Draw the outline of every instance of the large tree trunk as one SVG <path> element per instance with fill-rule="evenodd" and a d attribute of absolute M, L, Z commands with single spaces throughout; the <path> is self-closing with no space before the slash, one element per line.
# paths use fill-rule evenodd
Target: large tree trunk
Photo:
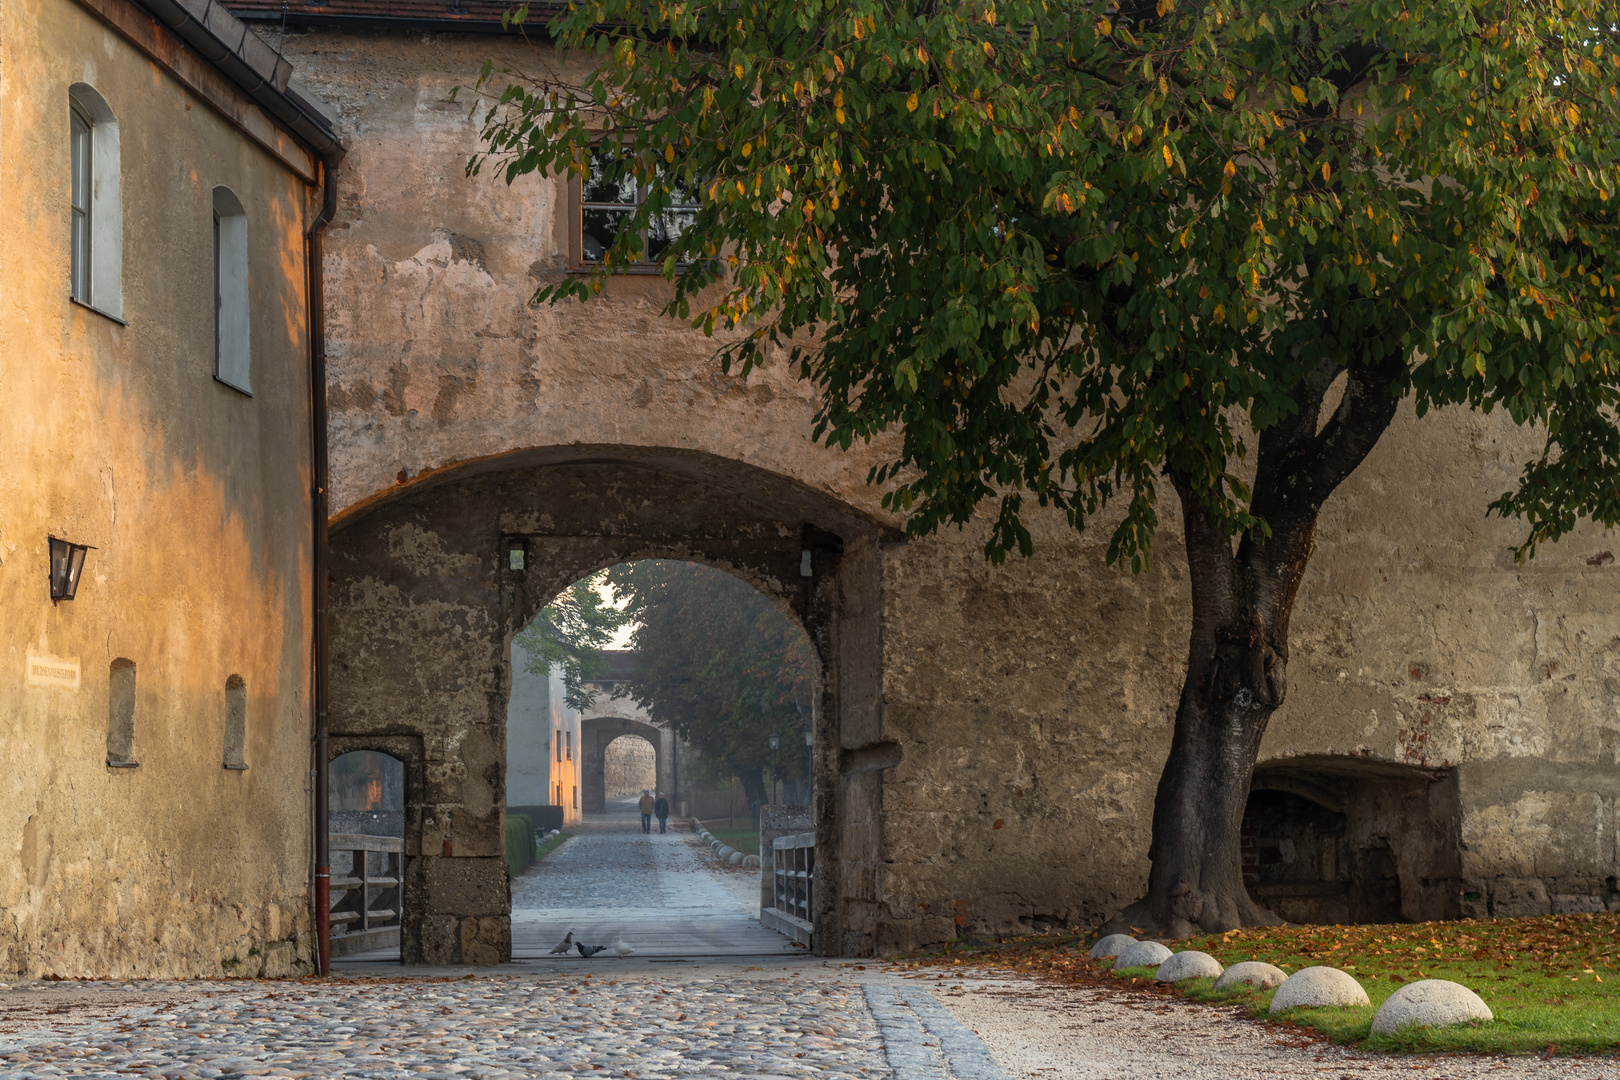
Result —
<path fill-rule="evenodd" d="M 1398 358 L 1383 357 L 1377 364 L 1352 366 L 1340 405 L 1319 435 L 1316 430 L 1324 393 L 1341 367 L 1326 363 L 1302 382 L 1295 396 L 1300 413 L 1262 434 L 1252 507 L 1269 527 L 1269 536 L 1252 531 L 1235 544 L 1213 519 L 1199 491 L 1173 469 L 1168 472 L 1181 500 L 1192 591 L 1192 622 L 1187 673 L 1177 709 L 1171 747 L 1157 790 L 1150 855 L 1152 863 L 1146 896 L 1111 919 L 1108 928 L 1177 938 L 1281 921 L 1248 895 L 1241 876 L 1241 825 L 1257 756 L 1268 721 L 1285 697 L 1289 618 L 1314 544 L 1316 520 L 1323 502 L 1374 446 L 1396 412 L 1395 384 L 1405 371 Z"/>

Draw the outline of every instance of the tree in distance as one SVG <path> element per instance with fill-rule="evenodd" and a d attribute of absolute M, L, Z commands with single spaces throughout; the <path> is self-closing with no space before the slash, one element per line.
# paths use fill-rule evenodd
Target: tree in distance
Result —
<path fill-rule="evenodd" d="M 564 683 L 566 703 L 582 713 L 593 705 L 596 694 L 585 684 L 610 673 L 602 651 L 629 621 L 626 614 L 605 601 L 596 588 L 595 576 L 574 583 L 552 600 L 514 639 L 527 652 L 526 669 L 533 674 L 547 676 L 554 668 L 559 670 Z"/>
<path fill-rule="evenodd" d="M 1277 921 L 1243 890 L 1238 831 L 1262 734 L 1285 695 L 1289 620 L 1323 504 L 1374 448 L 1407 397 L 1419 418 L 1442 406 L 1496 410 L 1546 432 L 1545 449 L 1488 509 L 1523 520 L 1523 557 L 1587 519 L 1620 520 L 1615 345 L 1619 6 L 1598 0 L 1156 0 L 691 0 L 576 0 L 547 27 L 581 76 L 484 71 L 482 85 L 506 85 L 482 115 L 485 145 L 468 170 L 572 175 L 639 187 L 646 195 L 590 274 L 545 284 L 537 300 L 592 297 L 655 236 L 658 264 L 673 284 L 666 313 L 720 336 L 727 361 L 744 371 L 775 357 L 817 386 L 815 437 L 840 448 L 897 428 L 900 450 L 870 475 L 917 536 L 984 516 L 991 560 L 1032 549 L 1026 514 L 1051 507 L 1083 531 L 1110 505 L 1108 560 L 1141 572 L 1152 551 L 1161 481 L 1179 499 L 1192 591 L 1188 669 L 1155 802 L 1147 894 L 1118 920 L 1173 936 Z M 696 188 L 702 199 L 688 225 L 669 210 Z"/>
<path fill-rule="evenodd" d="M 807 634 L 757 590 L 729 574 L 697 563 L 648 560 L 614 566 L 606 572 L 615 600 L 635 626 L 630 643 L 638 655 L 634 673 L 617 690 L 642 704 L 656 723 L 674 730 L 720 774 L 738 777 L 753 813 L 768 800 L 764 771 L 775 763 L 785 776 L 803 772 L 809 766 L 801 733 L 809 721 L 814 661 Z M 769 749 L 769 734 L 780 735 L 780 751 Z"/>

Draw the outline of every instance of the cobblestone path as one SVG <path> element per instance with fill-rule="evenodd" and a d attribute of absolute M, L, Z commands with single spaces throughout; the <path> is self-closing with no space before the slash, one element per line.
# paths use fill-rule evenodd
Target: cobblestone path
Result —
<path fill-rule="evenodd" d="M 570 827 L 573 837 L 513 882 L 512 917 L 514 959 L 540 959 L 570 930 L 590 944 L 606 943 L 619 935 L 642 956 L 683 957 L 787 954 L 795 950 L 790 940 L 758 923 L 760 897 L 759 870 L 724 866 L 687 826 L 643 835 L 633 800 L 609 806 L 609 814 L 590 816 L 582 825 Z"/>
<path fill-rule="evenodd" d="M 774 1078 L 945 1080 L 1005 1080 L 972 1033 L 955 1024 L 982 1056 L 956 1073 L 939 1057 L 941 1041 L 896 1007 L 893 990 L 881 991 L 882 1033 L 868 1000 L 871 990 L 827 965 L 795 965 L 783 975 L 625 973 L 617 976 L 486 977 L 449 981 L 404 980 L 376 983 L 265 982 L 113 985 L 96 991 L 59 983 L 0 994 L 0 1076 L 26 1078 L 126 1075 L 169 1078 L 238 1076 L 420 1078 L 569 1076 L 759 1080 Z"/>

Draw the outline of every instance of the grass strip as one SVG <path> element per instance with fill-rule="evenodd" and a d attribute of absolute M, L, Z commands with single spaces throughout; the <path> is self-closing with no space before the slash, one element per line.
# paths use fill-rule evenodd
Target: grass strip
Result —
<path fill-rule="evenodd" d="M 1173 942 L 1172 950 L 1194 949 L 1209 953 L 1226 966 L 1250 959 L 1272 963 L 1288 973 L 1313 965 L 1337 967 L 1356 977 L 1369 995 L 1369 1007 L 1297 1010 L 1268 1015 L 1273 991 L 1244 987 L 1218 993 L 1209 978 L 1166 984 L 1154 983 L 1152 967 L 1110 971 L 1110 962 L 1087 959 L 1090 937 L 1076 933 L 1005 939 L 995 945 L 961 947 L 914 957 L 907 966 L 984 965 L 1048 977 L 1061 982 L 1113 985 L 1215 1005 L 1245 1007 L 1250 1015 L 1279 1021 L 1340 1043 L 1397 1053 L 1620 1054 L 1620 914 L 1575 914 L 1498 920 L 1355 926 L 1259 927 Z M 1376 1009 L 1404 984 L 1422 979 L 1445 979 L 1472 988 L 1494 1012 L 1494 1021 L 1446 1028 L 1410 1028 L 1385 1036 L 1370 1032 Z"/>
<path fill-rule="evenodd" d="M 532 865 L 537 864 L 547 855 L 571 838 L 572 834 L 562 832 L 554 836 L 537 843 Z"/>

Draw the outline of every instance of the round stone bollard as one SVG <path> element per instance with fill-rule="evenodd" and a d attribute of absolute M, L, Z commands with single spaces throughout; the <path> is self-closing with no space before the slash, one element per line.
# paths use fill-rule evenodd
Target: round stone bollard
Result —
<path fill-rule="evenodd" d="M 1093 945 L 1089 953 L 1089 958 L 1096 959 L 1117 957 L 1123 950 L 1136 943 L 1136 939 L 1128 935 L 1122 934 L 1111 934 L 1102 938 Z"/>
<path fill-rule="evenodd" d="M 1399 1028 L 1411 1025 L 1422 1027 L 1446 1027 L 1477 1020 L 1489 1021 L 1494 1019 L 1493 1013 L 1479 996 L 1463 985 L 1445 980 L 1427 979 L 1405 985 L 1388 998 L 1373 1019 L 1372 1032 L 1379 1034 L 1392 1034 Z"/>
<path fill-rule="evenodd" d="M 733 849 L 726 858 L 727 862 L 732 865 L 740 865 L 743 861 L 745 857 L 742 853 Z"/>
<path fill-rule="evenodd" d="M 1326 966 L 1313 966 L 1299 971 L 1288 977 L 1276 991 L 1268 1012 L 1273 1013 L 1296 1007 L 1333 1007 L 1364 1006 L 1370 1003 L 1365 991 L 1356 979 L 1344 971 Z"/>
<path fill-rule="evenodd" d="M 1219 977 L 1214 985 L 1215 990 L 1227 990 L 1242 984 L 1247 984 L 1263 989 L 1281 985 L 1288 978 L 1287 973 L 1269 963 L 1254 961 L 1244 961 L 1230 967 Z"/>
<path fill-rule="evenodd" d="M 756 868 L 761 867 L 761 862 L 759 856 L 751 854 L 744 857 L 743 861 L 743 865 L 747 867 Z"/>
<path fill-rule="evenodd" d="M 1217 978 L 1224 972 L 1221 964 L 1209 954 L 1193 950 L 1174 953 L 1160 964 L 1155 975 L 1155 982 L 1175 982 L 1195 978 Z"/>
<path fill-rule="evenodd" d="M 1172 955 L 1168 948 L 1156 941 L 1137 941 L 1122 951 L 1115 959 L 1114 970 L 1132 967 L 1151 967 L 1156 968 Z"/>

